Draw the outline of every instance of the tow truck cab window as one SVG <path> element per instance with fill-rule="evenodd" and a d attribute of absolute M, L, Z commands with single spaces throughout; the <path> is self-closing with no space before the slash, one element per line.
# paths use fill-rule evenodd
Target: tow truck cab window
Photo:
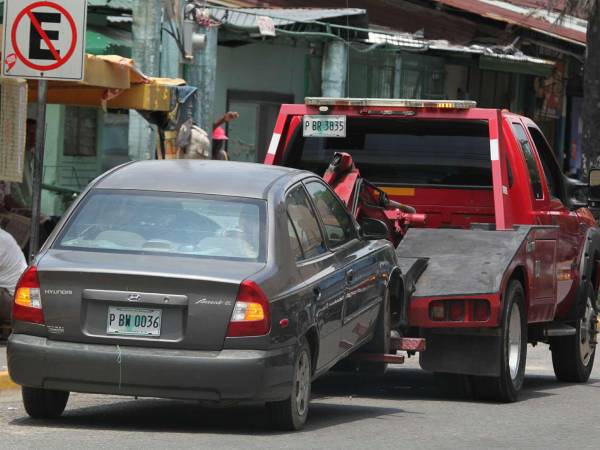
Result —
<path fill-rule="evenodd" d="M 297 186 L 287 195 L 287 206 L 288 214 L 299 240 L 304 258 L 311 258 L 323 253 L 327 250 L 314 212 L 303 187 L 304 186 Z"/>
<path fill-rule="evenodd" d="M 323 175 L 335 152 L 347 152 L 351 154 L 363 177 L 377 184 L 399 184 L 417 186 L 491 188 L 492 180 L 488 122 L 481 120 L 439 120 L 402 118 L 390 119 L 378 117 L 369 118 L 347 116 L 347 137 L 340 138 L 303 137 L 301 127 L 297 129 L 287 150 L 283 165 L 307 170 Z"/>
<path fill-rule="evenodd" d="M 564 200 L 562 193 L 562 180 L 561 171 L 550 147 L 541 132 L 534 127 L 529 126 L 528 129 L 539 155 L 548 184 L 549 191 L 553 197 Z"/>
<path fill-rule="evenodd" d="M 355 238 L 355 227 L 346 210 L 325 185 L 317 181 L 312 181 L 305 184 L 307 189 L 315 207 L 319 211 L 329 243 L 333 247 L 337 247 L 346 243 Z"/>
<path fill-rule="evenodd" d="M 521 124 L 516 123 L 512 123 L 513 129 L 526 163 L 533 191 L 534 197 L 537 200 L 543 199 L 543 194 L 540 176 L 533 152 L 524 128 Z"/>

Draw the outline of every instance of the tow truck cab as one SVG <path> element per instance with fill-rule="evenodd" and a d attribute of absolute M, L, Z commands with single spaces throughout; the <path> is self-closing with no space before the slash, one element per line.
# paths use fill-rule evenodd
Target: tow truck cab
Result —
<path fill-rule="evenodd" d="M 428 350 L 421 354 L 421 364 L 428 370 L 502 378 L 502 357 L 498 355 L 499 339 L 491 339 L 489 345 L 481 345 L 482 339 L 472 339 L 472 333 L 487 330 L 488 336 L 502 335 L 503 320 L 507 313 L 505 298 L 513 280 L 523 289 L 524 336 L 529 331 L 529 341 L 551 341 L 552 337 L 579 334 L 578 321 L 585 313 L 589 284 L 594 293 L 590 340 L 595 345 L 595 313 L 599 279 L 600 239 L 595 220 L 586 207 L 586 184 L 564 177 L 555 156 L 538 126 L 528 118 L 503 110 L 477 108 L 474 102 L 466 101 L 307 98 L 304 104 L 282 105 L 265 162 L 304 169 L 323 174 L 336 151 L 350 154 L 363 177 L 387 193 L 391 199 L 413 207 L 427 218 L 423 229 L 410 229 L 397 248 L 400 267 L 407 273 L 415 259 L 427 259 L 426 269 L 408 291 L 405 306 L 408 310 L 405 333 L 428 337 Z M 436 337 L 442 331 L 444 339 Z"/>

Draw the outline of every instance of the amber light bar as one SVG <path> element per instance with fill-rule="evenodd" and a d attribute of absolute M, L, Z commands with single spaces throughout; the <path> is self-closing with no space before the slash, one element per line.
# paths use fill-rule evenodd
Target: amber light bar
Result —
<path fill-rule="evenodd" d="M 305 104 L 311 106 L 359 106 L 382 107 L 397 107 L 420 108 L 435 108 L 458 109 L 469 109 L 477 106 L 475 101 L 455 100 L 426 100 L 404 99 L 390 99 L 368 98 L 345 98 L 323 97 L 305 97 Z"/>

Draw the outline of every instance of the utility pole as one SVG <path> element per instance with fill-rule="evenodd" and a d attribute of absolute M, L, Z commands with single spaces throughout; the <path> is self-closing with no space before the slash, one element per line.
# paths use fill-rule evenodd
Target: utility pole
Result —
<path fill-rule="evenodd" d="M 185 65 L 184 72 L 187 83 L 198 88 L 194 110 L 194 120 L 198 125 L 210 134 L 212 133 L 216 78 L 217 56 L 217 47 L 218 33 L 216 28 L 206 28 L 206 45 L 205 49 L 199 51 L 195 51 L 193 61 Z"/>
<path fill-rule="evenodd" d="M 322 66 L 322 97 L 346 97 L 346 83 L 348 67 L 348 48 L 345 42 L 338 40 L 332 40 L 325 44 Z"/>
<path fill-rule="evenodd" d="M 198 24 L 195 33 L 205 35 L 205 44 L 196 48 L 192 47 L 192 58 L 185 63 L 183 73 L 187 84 L 198 88 L 195 99 L 194 120 L 198 125 L 210 134 L 212 133 L 214 105 L 216 82 L 218 35 L 218 29 L 212 25 L 209 14 L 201 17 L 202 11 L 197 7 L 192 9 L 189 5 L 184 10 L 184 19 L 193 20 Z"/>
<path fill-rule="evenodd" d="M 158 76 L 160 72 L 160 56 L 162 9 L 161 0 L 134 0 L 132 7 L 133 26 L 132 24 L 133 37 L 132 56 L 138 68 L 145 74 L 151 76 Z M 129 154 L 131 159 L 135 160 L 148 159 L 153 157 L 156 144 L 152 126 L 135 111 L 131 110 L 129 128 Z"/>

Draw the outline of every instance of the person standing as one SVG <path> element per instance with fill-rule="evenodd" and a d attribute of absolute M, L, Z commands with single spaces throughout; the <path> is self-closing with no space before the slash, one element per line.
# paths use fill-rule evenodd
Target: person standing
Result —
<path fill-rule="evenodd" d="M 12 306 L 15 289 L 20 277 L 27 267 L 27 264 L 23 253 L 12 235 L 0 228 L 0 325 L 10 325 Z"/>
<path fill-rule="evenodd" d="M 223 128 L 222 127 L 218 127 L 214 129 L 212 136 L 212 145 L 213 159 L 218 160 L 230 160 L 227 152 L 225 149 L 225 145 L 228 138 Z"/>
<path fill-rule="evenodd" d="M 214 122 L 212 137 L 212 157 L 216 160 L 229 160 L 229 156 L 225 148 L 228 138 L 221 124 L 226 124 L 238 118 L 239 118 L 239 113 L 232 111 L 228 111 Z"/>

